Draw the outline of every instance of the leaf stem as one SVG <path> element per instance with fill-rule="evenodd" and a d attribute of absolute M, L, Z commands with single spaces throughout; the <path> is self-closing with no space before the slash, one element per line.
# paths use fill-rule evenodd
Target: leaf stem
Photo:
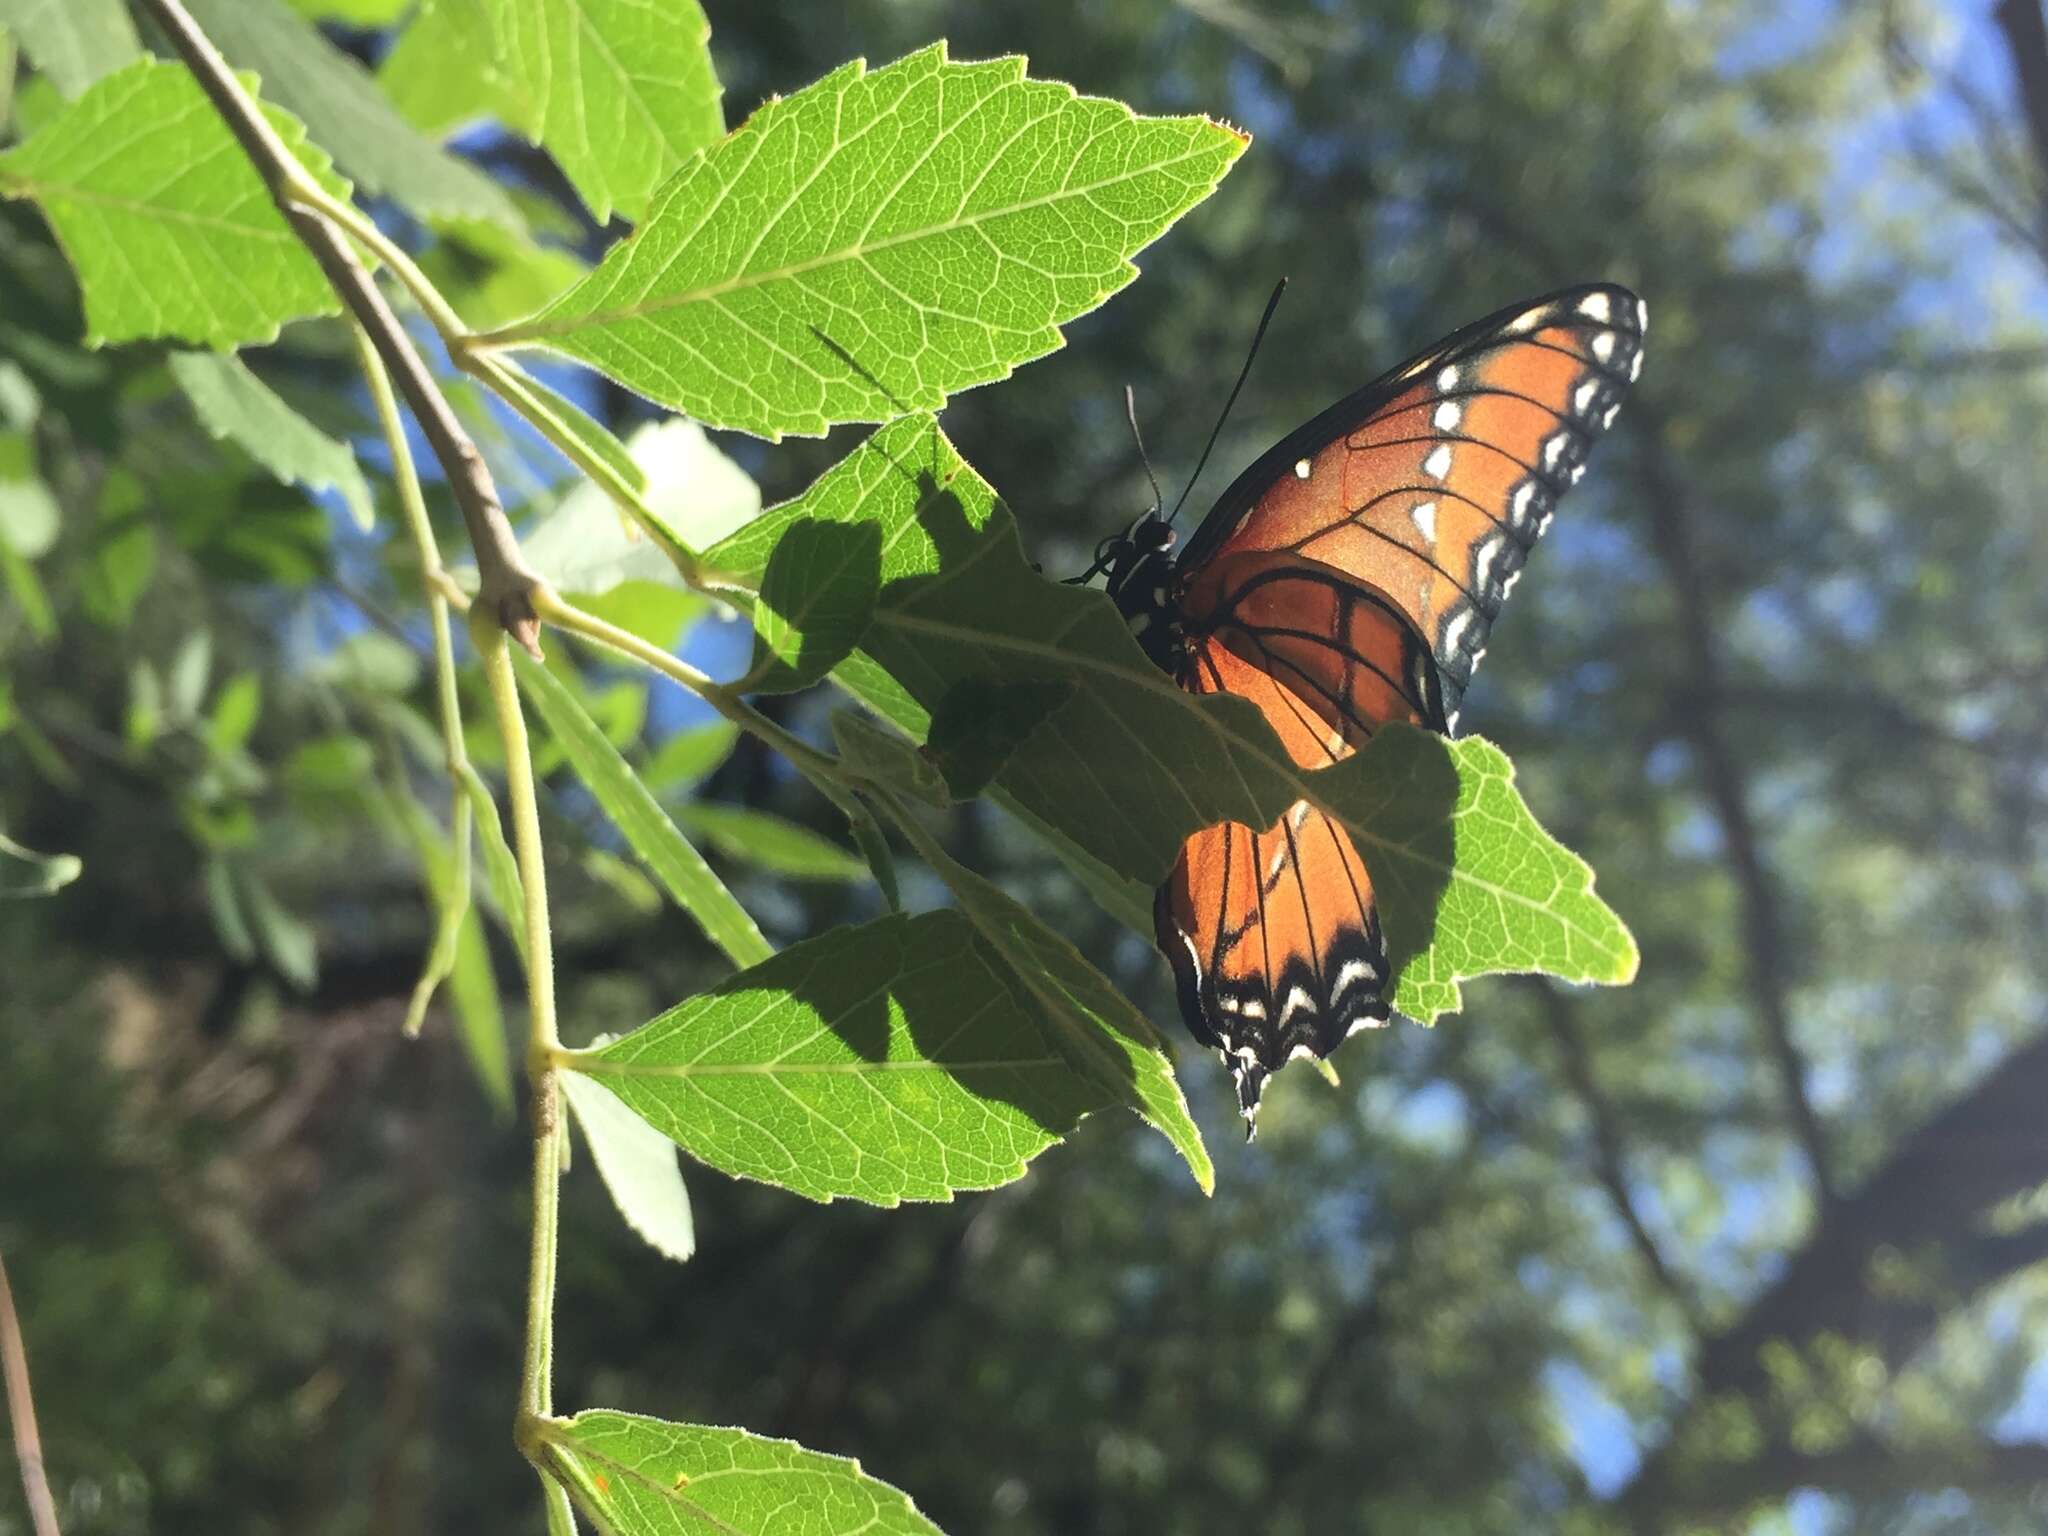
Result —
<path fill-rule="evenodd" d="M 507 791 L 523 897 L 530 1027 L 527 1061 L 533 1096 L 533 1213 L 529 1274 L 529 1300 L 517 1436 L 523 1450 L 532 1457 L 531 1425 L 551 1411 L 552 1319 L 559 1231 L 560 1128 L 561 1102 L 556 1060 L 561 1048 L 557 1031 L 550 926 L 537 796 L 528 736 L 504 631 L 493 624 L 472 619 L 472 636 L 480 651 L 506 754 Z"/>
<path fill-rule="evenodd" d="M 845 775 L 837 759 L 811 746 L 752 706 L 739 691 L 712 678 L 680 658 L 576 606 L 545 587 L 535 595 L 535 612 L 547 623 L 607 647 L 662 673 L 705 700 L 732 722 L 774 747 L 809 777 L 819 775 L 845 790 Z"/>
<path fill-rule="evenodd" d="M 405 1034 L 417 1036 L 434 993 L 453 968 L 460 929 L 471 905 L 473 805 L 466 785 L 472 770 L 464 742 L 447 591 L 448 584 L 387 369 L 364 328 L 351 325 L 365 379 L 391 454 L 393 479 L 420 565 L 432 629 L 437 705 L 451 793 L 450 830 L 453 861 L 449 888 L 440 904 L 436 935 L 407 1009 Z"/>
<path fill-rule="evenodd" d="M 481 599 L 502 625 L 531 650 L 538 645 L 530 594 L 539 579 L 523 559 L 485 463 L 403 327 L 343 233 L 320 208 L 333 200 L 315 185 L 229 65 L 178 0 L 138 0 L 165 33 L 243 149 L 281 214 L 320 266 L 338 297 L 366 330 L 392 374 L 450 482 L 477 558 Z"/>

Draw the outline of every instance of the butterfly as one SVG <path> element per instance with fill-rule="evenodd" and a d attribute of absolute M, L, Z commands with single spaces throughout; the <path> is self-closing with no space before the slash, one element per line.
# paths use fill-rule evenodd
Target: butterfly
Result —
<path fill-rule="evenodd" d="M 1348 756 L 1389 720 L 1451 734 L 1493 624 L 1565 491 L 1582 477 L 1591 445 L 1610 426 L 1641 367 L 1647 307 L 1625 288 L 1597 283 L 1532 298 L 1469 324 L 1328 408 L 1264 453 L 1225 491 L 1177 558 L 1171 519 L 1156 507 L 1099 547 L 1094 568 L 1148 656 L 1191 694 L 1232 693 L 1256 704 L 1298 767 L 1315 770 Z M 1171 962 L 1185 1024 L 1230 1069 L 1249 1136 L 1265 1081 L 1293 1058 L 1324 1059 L 1355 1030 L 1388 1022 L 1391 977 L 1369 869 L 1344 829 L 1304 800 L 1266 829 L 1223 823 L 1190 835 L 1155 900 L 1156 940 Z"/>

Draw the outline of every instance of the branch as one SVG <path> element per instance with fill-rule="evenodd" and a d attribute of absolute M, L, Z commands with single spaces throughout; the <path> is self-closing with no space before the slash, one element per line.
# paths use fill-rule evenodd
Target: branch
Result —
<path fill-rule="evenodd" d="M 25 1347 L 4 1263 L 0 1261 L 0 1366 L 4 1366 L 5 1386 L 14 1443 L 35 1536 L 60 1536 L 55 1503 L 46 1477 L 31 1391 Z"/>
<path fill-rule="evenodd" d="M 392 375 L 448 479 L 463 517 L 478 564 L 481 600 L 515 639 L 538 656 L 538 625 L 529 596 L 538 578 L 524 561 L 481 454 L 459 422 L 416 348 L 345 237 L 325 217 L 304 205 L 304 172 L 224 59 L 177 0 L 137 0 L 164 31 L 246 153 L 275 204 L 323 270 L 337 295 L 366 331 Z"/>
<path fill-rule="evenodd" d="M 1568 1001 L 1551 988 L 1540 984 L 1529 989 L 1536 993 L 1561 1057 L 1565 1075 L 1585 1111 L 1591 1124 L 1597 1175 L 1652 1281 L 1680 1308 L 1697 1333 L 1702 1319 L 1696 1299 L 1670 1268 L 1637 1209 L 1626 1178 L 1624 1154 L 1611 1111 L 1598 1089 L 1591 1058 Z"/>
<path fill-rule="evenodd" d="M 2037 224 L 2039 220 L 2039 186 L 2048 183 L 2048 23 L 2044 23 L 2040 0 L 2002 0 L 1995 10 L 1995 18 L 2007 41 L 2020 101 L 2036 162 L 2036 182 Z"/>
<path fill-rule="evenodd" d="M 1734 1397 L 1764 1401 L 1771 1385 L 1762 1355 L 1774 1341 L 1800 1347 L 1826 1331 L 1875 1342 L 1896 1367 L 1924 1340 L 1932 1313 L 1924 1301 L 1908 1306 L 1871 1295 L 1871 1262 L 1882 1249 L 1909 1255 L 1935 1250 L 1950 1258 L 1950 1280 L 1971 1291 L 2048 1252 L 2048 1224 L 2005 1236 L 1982 1235 L 1977 1230 L 1990 1206 L 2048 1180 L 2048 1142 L 2039 1135 L 2039 1106 L 2048 1095 L 2048 1032 L 2015 1051 L 1977 1085 L 1897 1143 L 1887 1161 L 1854 1193 L 1828 1208 L 1813 1236 L 1734 1324 L 1703 1346 L 1693 1368 L 1696 1404 Z M 1740 1463 L 1685 1464 L 1686 1422 L 1682 1419 L 1664 1446 L 1647 1458 L 1621 1500 L 1623 1508 L 1645 1515 L 1740 1470 Z"/>
<path fill-rule="evenodd" d="M 1823 1209 L 1835 1198 L 1825 1137 L 1805 1086 L 1805 1064 L 1792 1037 L 1777 898 L 1749 809 L 1744 775 L 1713 710 L 1694 710 L 1688 725 L 1708 799 L 1718 820 L 1741 896 L 1752 1003 Z M 1689 690 L 1705 700 L 1722 695 L 1721 668 L 1713 637 L 1714 622 L 1698 552 L 1693 543 L 1685 478 L 1670 461 L 1662 419 L 1645 401 L 1638 412 L 1647 425 L 1645 467 L 1649 484 L 1653 544 L 1674 590 L 1686 652 Z"/>

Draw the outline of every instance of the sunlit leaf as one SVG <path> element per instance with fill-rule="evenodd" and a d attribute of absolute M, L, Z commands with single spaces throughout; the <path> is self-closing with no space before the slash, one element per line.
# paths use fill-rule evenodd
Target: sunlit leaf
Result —
<path fill-rule="evenodd" d="M 283 322 L 339 309 L 328 281 L 274 206 L 266 189 L 193 77 L 180 65 L 144 59 L 103 78 L 26 143 L 0 156 L 0 193 L 38 200 L 80 276 L 90 345 L 167 336 L 219 348 L 274 339 Z M 331 191 L 348 192 L 295 117 L 266 106 L 266 115 L 295 154 Z"/>
<path fill-rule="evenodd" d="M 806 942 L 680 1005 L 619 1040 L 574 1058 L 574 1068 L 597 1075 L 626 1105 L 698 1158 L 720 1170 L 773 1183 L 821 1201 L 844 1196 L 879 1204 L 946 1199 L 956 1190 L 990 1188 L 1021 1176 L 1029 1160 L 1110 1099 L 1104 1090 L 1076 1074 L 995 953 L 958 912 L 944 911 L 839 929 Z"/>
<path fill-rule="evenodd" d="M 549 150 L 600 225 L 615 212 L 639 220 L 653 191 L 695 151 L 724 134 L 721 93 L 708 50 L 710 25 L 696 0 L 649 5 L 642 0 L 484 0 L 496 26 L 496 61 L 517 104 L 516 127 Z"/>
<path fill-rule="evenodd" d="M 739 966 L 764 960 L 773 952 L 755 923 L 689 843 L 562 682 L 541 666 L 515 651 L 514 658 L 521 685 L 580 778 L 644 864 L 678 904 L 698 922 L 708 937 Z"/>
<path fill-rule="evenodd" d="M 680 824 L 724 855 L 773 873 L 800 879 L 861 880 L 868 874 L 867 862 L 806 827 L 771 814 L 746 807 L 698 801 L 680 805 L 675 813 Z"/>
<path fill-rule="evenodd" d="M 738 726 L 723 719 L 675 732 L 654 749 L 641 772 L 642 781 L 652 790 L 660 793 L 694 784 L 716 770 L 732 752 L 739 738 Z"/>
<path fill-rule="evenodd" d="M 420 0 L 411 20 L 379 66 L 377 81 L 403 118 L 422 131 L 437 136 L 480 118 L 493 116 L 509 123 L 521 114 L 510 82 L 498 60 L 495 36 L 485 0 Z M 460 59 L 463 67 L 450 69 L 450 61 Z"/>
<path fill-rule="evenodd" d="M 689 1259 L 695 1248 L 694 1221 L 675 1146 L 625 1106 L 599 1080 L 575 1071 L 558 1074 L 562 1089 L 591 1150 L 596 1167 L 622 1217 L 633 1230 L 660 1253 L 678 1261 Z"/>
<path fill-rule="evenodd" d="M 833 422 L 886 419 L 996 378 L 1060 345 L 1059 326 L 1097 305 L 1136 275 L 1130 258 L 1208 194 L 1244 146 L 1245 136 L 1202 118 L 1138 118 L 1120 103 L 1078 96 L 1065 84 L 1027 79 L 1021 58 L 956 64 L 936 45 L 872 73 L 854 62 L 788 99 L 773 101 L 662 187 L 636 236 L 615 246 L 597 270 L 535 319 L 497 334 L 500 341 L 543 345 L 596 365 L 635 390 L 704 422 L 770 436 L 823 433 Z"/>
<path fill-rule="evenodd" d="M 569 251 L 537 243 L 530 236 L 487 220 L 436 220 L 437 241 L 419 258 L 422 269 L 468 324 L 479 329 L 501 326 L 536 312 L 586 273 L 589 265 Z"/>
<path fill-rule="evenodd" d="M 234 442 L 283 483 L 294 483 L 311 490 L 332 489 L 339 493 L 357 526 L 367 531 L 375 521 L 370 489 L 349 446 L 322 433 L 269 388 L 238 357 L 216 353 L 180 352 L 171 354 L 168 367 L 209 435 Z"/>
<path fill-rule="evenodd" d="M 589 1411 L 566 1421 L 549 1421 L 541 1430 L 547 1463 L 567 1480 L 587 1513 L 613 1536 L 677 1536 L 688 1531 L 740 1536 L 941 1536 L 904 1493 L 867 1475 L 854 1460 L 808 1451 L 792 1442 L 765 1438 L 735 1429 L 688 1426 L 612 1411 Z"/>

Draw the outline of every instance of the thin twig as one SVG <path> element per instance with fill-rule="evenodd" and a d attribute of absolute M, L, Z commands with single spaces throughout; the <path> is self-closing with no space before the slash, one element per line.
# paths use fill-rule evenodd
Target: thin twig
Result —
<path fill-rule="evenodd" d="M 5 1385 L 14 1443 L 35 1536 L 61 1536 L 55 1504 L 47 1479 L 33 1404 L 26 1351 L 4 1263 L 0 1259 L 0 1365 L 4 1365 Z"/>
<path fill-rule="evenodd" d="M 1626 1177 L 1626 1160 L 1612 1112 L 1598 1087 L 1590 1052 L 1574 1018 L 1570 1003 L 1550 986 L 1539 983 L 1529 988 L 1537 997 L 1561 1057 L 1565 1075 L 1586 1114 L 1591 1127 L 1597 1175 L 1652 1282 L 1677 1305 L 1697 1332 L 1702 1322 L 1697 1301 L 1668 1264 L 1638 1210 Z"/>
<path fill-rule="evenodd" d="M 407 333 L 343 234 L 315 206 L 326 201 L 225 61 L 178 0 L 137 0 L 164 31 L 246 153 L 277 207 L 319 264 L 337 295 L 369 334 L 443 468 L 461 510 L 478 565 L 481 600 L 515 639 L 538 656 L 538 625 L 529 595 L 538 578 L 523 559 L 483 458 L 454 413 Z"/>
<path fill-rule="evenodd" d="M 1821 1122 L 1806 1088 L 1806 1063 L 1792 1035 L 1783 936 L 1775 881 L 1766 864 L 1749 804 L 1746 780 L 1714 709 L 1702 707 L 1691 715 L 1689 729 L 1706 795 L 1718 822 L 1740 896 L 1751 995 L 1758 1022 L 1822 1208 L 1836 1199 L 1831 1163 Z M 1649 487 L 1653 545 L 1673 589 L 1687 662 L 1687 688 L 1701 700 L 1719 700 L 1722 691 L 1720 658 L 1714 642 L 1714 622 L 1699 551 L 1695 545 L 1685 477 L 1669 459 L 1663 420 L 1647 401 L 1636 408 L 1646 427 L 1644 464 Z"/>

